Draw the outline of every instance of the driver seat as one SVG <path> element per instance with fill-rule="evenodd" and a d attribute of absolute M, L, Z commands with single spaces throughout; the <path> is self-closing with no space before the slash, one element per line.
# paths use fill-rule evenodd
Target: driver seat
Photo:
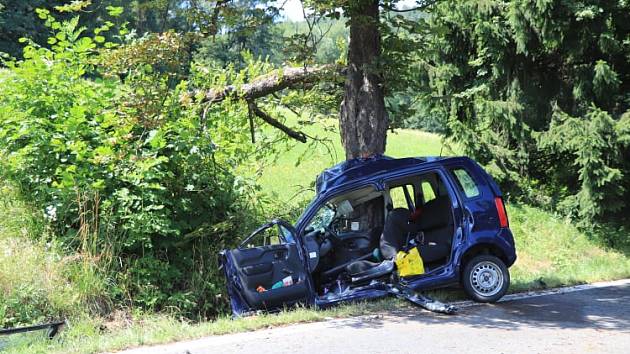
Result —
<path fill-rule="evenodd" d="M 401 250 L 407 241 L 407 235 L 411 232 L 418 231 L 413 223 L 409 225 L 408 221 L 411 214 L 409 210 L 404 208 L 397 208 L 390 211 L 386 219 L 382 234 L 379 243 L 379 252 L 383 260 L 381 263 L 367 260 L 360 260 L 349 264 L 345 269 L 351 277 L 352 282 L 359 282 L 383 276 L 391 273 L 394 269 L 394 259 L 399 250 Z"/>

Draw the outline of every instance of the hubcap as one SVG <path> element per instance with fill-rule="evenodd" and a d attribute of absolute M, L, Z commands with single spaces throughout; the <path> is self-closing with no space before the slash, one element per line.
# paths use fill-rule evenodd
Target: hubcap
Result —
<path fill-rule="evenodd" d="M 496 264 L 488 261 L 477 263 L 470 275 L 470 282 L 474 290 L 480 295 L 488 297 L 497 294 L 501 289 L 504 281 L 502 272 Z"/>

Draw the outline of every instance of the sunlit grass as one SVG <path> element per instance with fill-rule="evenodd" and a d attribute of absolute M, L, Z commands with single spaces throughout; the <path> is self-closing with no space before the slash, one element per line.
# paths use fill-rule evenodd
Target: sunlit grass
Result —
<path fill-rule="evenodd" d="M 527 206 L 509 205 L 508 210 L 510 218 L 510 226 L 515 236 L 518 258 L 517 263 L 511 268 L 512 284 L 512 290 L 516 291 L 608 280 L 630 277 L 630 259 L 621 252 L 602 247 L 598 241 L 602 235 L 595 234 L 589 237 L 566 220 L 555 216 L 539 209 Z"/>
<path fill-rule="evenodd" d="M 293 202 L 312 198 L 314 194 L 312 186 L 318 174 L 329 167 L 345 160 L 345 154 L 342 147 L 337 127 L 338 121 L 330 119 L 303 127 L 304 132 L 323 141 L 312 145 L 297 143 L 289 150 L 280 154 L 273 163 L 261 162 L 259 166 L 267 164 L 258 178 L 260 184 L 265 192 L 276 197 L 279 202 Z M 449 146 L 445 146 L 440 136 L 422 131 L 405 129 L 399 129 L 389 133 L 386 148 L 386 155 L 397 158 L 423 156 L 446 156 L 455 154 Z M 289 124 L 294 123 L 294 119 L 288 119 Z"/>
<path fill-rule="evenodd" d="M 384 299 L 379 301 L 356 303 L 318 311 L 308 308 L 300 307 L 287 310 L 274 314 L 263 314 L 255 316 L 237 319 L 222 317 L 217 320 L 193 324 L 193 323 L 178 320 L 172 316 L 162 315 L 137 316 L 129 325 L 124 325 L 112 331 L 99 331 L 100 321 L 87 318 L 70 321 L 69 325 L 59 337 L 51 341 L 44 339 L 44 333 L 36 333 L 14 336 L 9 343 L 5 343 L 5 353 L 95 353 L 115 350 L 138 346 L 165 343 L 173 341 L 197 338 L 210 335 L 218 335 L 249 331 L 298 323 L 321 321 L 330 318 L 347 317 L 379 312 L 398 310 L 409 306 L 394 299 Z M 0 350 L 2 350 L 2 343 L 0 338 Z"/>

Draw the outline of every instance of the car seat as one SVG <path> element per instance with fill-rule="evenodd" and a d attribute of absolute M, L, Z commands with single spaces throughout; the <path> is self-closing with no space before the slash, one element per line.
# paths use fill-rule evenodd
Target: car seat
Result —
<path fill-rule="evenodd" d="M 448 257 L 451 250 L 453 231 L 453 219 L 451 203 L 449 197 L 445 195 L 431 200 L 426 203 L 423 208 L 422 214 L 418 223 L 418 228 L 422 231 L 423 239 L 417 239 L 419 251 L 424 263 L 430 263 L 442 260 Z"/>
<path fill-rule="evenodd" d="M 394 259 L 396 255 L 407 243 L 409 234 L 417 230 L 418 225 L 408 223 L 410 212 L 408 209 L 400 208 L 396 208 L 389 213 L 386 219 L 380 239 L 379 245 L 380 257 L 384 260 L 381 262 L 376 262 L 368 260 L 361 260 L 350 263 L 346 268 L 347 272 L 351 277 L 353 282 L 376 278 L 391 273 L 394 269 Z"/>
<path fill-rule="evenodd" d="M 397 253 L 409 243 L 410 235 L 422 235 L 420 239 L 416 239 L 419 251 L 424 263 L 431 263 L 447 258 L 451 250 L 453 230 L 453 219 L 449 196 L 439 196 L 425 204 L 418 223 L 409 223 L 411 212 L 404 208 L 395 208 L 388 214 L 379 243 L 379 252 L 383 260 L 381 263 L 368 260 L 359 260 L 349 264 L 346 269 L 354 282 L 376 278 L 391 273 L 394 268 L 394 259 Z"/>

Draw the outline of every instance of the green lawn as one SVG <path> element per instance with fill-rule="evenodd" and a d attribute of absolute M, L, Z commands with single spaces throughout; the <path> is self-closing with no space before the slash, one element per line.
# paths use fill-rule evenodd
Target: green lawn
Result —
<path fill-rule="evenodd" d="M 336 127 L 338 120 L 328 120 L 320 124 L 306 126 L 305 133 L 325 141 L 320 143 L 297 143 L 289 150 L 279 155 L 277 160 L 265 167 L 258 180 L 264 191 L 277 197 L 279 201 L 285 202 L 291 200 L 310 198 L 314 195 L 314 191 L 304 191 L 311 188 L 318 174 L 323 170 L 345 159 L 344 153 Z M 454 154 L 449 147 L 443 147 L 441 136 L 416 130 L 400 129 L 389 133 L 386 154 L 393 157 L 428 156 L 450 155 Z M 297 160 L 301 160 L 300 164 L 296 166 Z"/>
<path fill-rule="evenodd" d="M 14 336 L 4 349 L 11 353 L 37 353 L 56 352 L 60 353 L 109 351 L 134 346 L 160 343 L 209 335 L 230 333 L 300 322 L 317 321 L 331 317 L 350 316 L 380 311 L 387 311 L 409 305 L 394 299 L 386 299 L 368 304 L 351 304 L 323 311 L 302 308 L 270 315 L 234 320 L 225 317 L 215 321 L 192 324 L 164 315 L 147 315 L 135 314 L 133 322 L 125 319 L 72 318 L 69 326 L 56 341 L 45 341 L 40 334 Z M 588 236 L 562 218 L 533 207 L 512 204 L 507 207 L 517 246 L 518 260 L 511 269 L 512 281 L 511 292 L 630 277 L 630 259 L 622 252 L 602 247 L 597 234 Z M 334 131 L 326 132 L 319 126 L 310 126 L 308 133 L 330 139 L 337 152 L 337 158 L 331 157 L 322 145 L 307 153 L 307 145 L 299 144 L 280 156 L 277 161 L 263 171 L 259 178 L 263 191 L 274 195 L 278 203 L 286 202 L 294 195 L 299 194 L 289 202 L 293 205 L 312 197 L 313 193 L 298 193 L 309 186 L 321 170 L 343 159 L 338 136 Z M 439 155 L 442 145 L 440 137 L 429 133 L 407 130 L 400 130 L 388 136 L 387 154 L 396 157 L 428 155 Z M 24 271 L 36 274 L 39 266 L 50 273 L 51 263 L 28 262 L 23 265 L 29 269 Z M 444 299 L 463 298 L 462 291 L 442 291 L 433 293 L 437 297 Z M 30 253 L 45 254 L 45 245 L 38 243 L 29 243 Z M 0 278 L 15 278 L 15 268 L 0 268 Z M 0 231 L 0 245 L 4 241 L 4 246 L 15 244 L 6 240 L 10 237 Z M 299 166 L 295 166 L 295 161 L 302 156 L 302 162 Z M 41 280 L 35 277 L 32 285 L 37 286 Z M 449 149 L 443 149 L 443 155 L 452 155 Z M 105 326 L 106 330 L 99 330 L 99 326 Z M 26 252 L 25 248 L 13 251 Z M 0 219 L 5 216 L 0 209 Z M 328 122 L 334 127 L 335 122 Z"/>

